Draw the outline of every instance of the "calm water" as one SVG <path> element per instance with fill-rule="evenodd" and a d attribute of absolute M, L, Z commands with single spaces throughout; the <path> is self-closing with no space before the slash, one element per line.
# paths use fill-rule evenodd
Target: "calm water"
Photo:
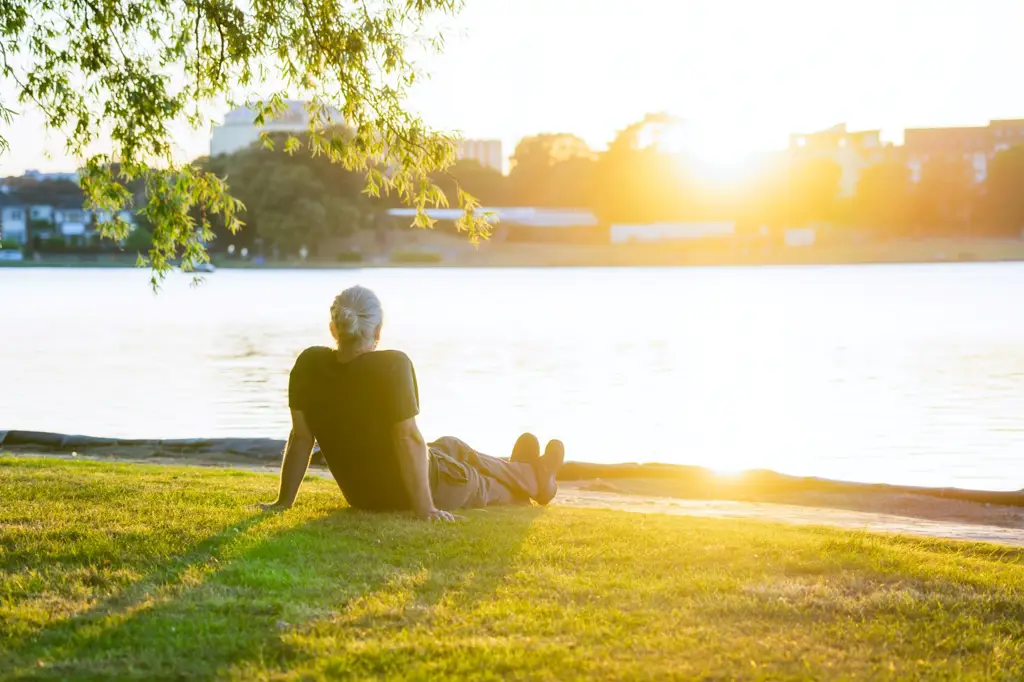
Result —
<path fill-rule="evenodd" d="M 335 293 L 356 282 L 376 288 L 386 307 L 383 347 L 402 348 L 417 364 L 422 404 L 421 428 L 428 437 L 457 434 L 483 450 L 503 455 L 523 429 L 566 440 L 571 457 L 593 461 L 665 461 L 699 464 L 727 470 L 755 467 L 856 480 L 1011 489 L 1024 487 L 1024 264 L 615 270 L 416 270 L 217 272 L 197 289 L 177 275 L 154 297 L 142 271 L 0 269 L 0 427 L 133 437 L 254 436 L 287 437 L 286 377 L 296 354 L 307 345 L 329 344 L 328 307 Z"/>

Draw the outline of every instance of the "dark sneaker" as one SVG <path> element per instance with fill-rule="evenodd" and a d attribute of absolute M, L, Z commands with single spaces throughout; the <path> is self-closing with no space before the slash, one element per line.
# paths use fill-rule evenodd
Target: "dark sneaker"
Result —
<path fill-rule="evenodd" d="M 547 445 L 543 456 L 539 457 L 534 465 L 536 471 L 538 484 L 538 493 L 534 500 L 541 505 L 546 505 L 554 498 L 557 492 L 556 475 L 563 465 L 565 460 L 565 451 L 564 444 L 558 440 L 552 440 Z"/>
<path fill-rule="evenodd" d="M 539 441 L 536 436 L 530 433 L 523 433 L 517 440 L 512 451 L 510 462 L 516 462 L 533 463 L 539 460 L 541 454 Z"/>

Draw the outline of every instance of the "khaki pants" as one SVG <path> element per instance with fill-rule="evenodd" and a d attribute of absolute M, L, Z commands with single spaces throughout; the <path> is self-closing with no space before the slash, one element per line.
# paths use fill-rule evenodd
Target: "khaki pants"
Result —
<path fill-rule="evenodd" d="M 431 490 L 435 507 L 449 511 L 464 508 L 477 508 L 495 505 L 519 504 L 526 503 L 538 494 L 538 483 L 534 466 L 528 463 L 513 462 L 477 452 L 463 441 L 453 437 L 445 437 L 429 444 L 429 467 Z"/>

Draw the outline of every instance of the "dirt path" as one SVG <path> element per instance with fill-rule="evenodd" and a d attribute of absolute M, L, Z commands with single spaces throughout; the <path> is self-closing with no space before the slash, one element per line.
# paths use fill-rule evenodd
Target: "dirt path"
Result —
<path fill-rule="evenodd" d="M 736 501 L 680 499 L 672 497 L 661 490 L 658 482 L 642 480 L 616 481 L 612 484 L 595 481 L 562 483 L 554 505 L 558 506 L 623 511 L 632 513 L 764 520 L 801 525 L 828 526 L 845 529 L 995 543 L 1024 547 L 1024 509 L 910 495 L 803 495 L 780 501 Z M 199 461 L 160 456 L 138 458 L 132 457 L 89 455 L 77 459 L 189 466 L 232 468 L 259 473 L 276 474 L 279 466 L 241 461 Z M 72 459 L 71 455 L 46 453 L 9 453 L 18 456 L 39 456 Z M 311 468 L 310 474 L 330 479 L 330 473 L 321 468 Z"/>
<path fill-rule="evenodd" d="M 750 502 L 707 500 L 687 500 L 662 497 L 584 490 L 584 486 L 562 485 L 556 504 L 565 506 L 615 510 L 646 514 L 652 513 L 717 518 L 759 519 L 801 525 L 833 526 L 838 528 L 982 542 L 991 542 L 1024 547 L 1024 523 L 1018 521 L 1019 528 L 989 523 L 941 520 L 873 511 L 860 511 L 824 506 L 812 506 L 766 502 Z M 983 518 L 985 506 L 971 503 L 956 503 L 979 508 L 977 518 Z M 1004 508 L 988 509 L 1002 515 Z"/>

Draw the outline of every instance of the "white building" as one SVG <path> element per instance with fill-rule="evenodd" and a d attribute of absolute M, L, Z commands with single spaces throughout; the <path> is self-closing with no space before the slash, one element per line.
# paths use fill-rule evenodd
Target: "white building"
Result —
<path fill-rule="evenodd" d="M 732 237 L 735 233 L 735 223 L 731 221 L 713 221 L 709 222 L 650 223 L 642 224 L 613 224 L 610 228 L 610 239 L 612 243 L 659 242 L 668 241 L 677 241 L 724 237 Z"/>
<path fill-rule="evenodd" d="M 91 221 L 91 212 L 78 208 L 61 208 L 54 212 L 53 222 L 57 225 L 61 235 L 65 237 L 84 235 Z"/>
<path fill-rule="evenodd" d="M 61 181 L 79 183 L 79 173 L 75 172 L 43 172 L 33 169 L 27 169 L 21 177 L 41 182 L 52 181 Z"/>
<path fill-rule="evenodd" d="M 787 247 L 804 247 L 813 246 L 816 240 L 817 230 L 812 227 L 807 227 L 803 228 L 790 228 L 785 230 L 784 235 L 784 242 Z"/>
<path fill-rule="evenodd" d="M 497 223 L 506 223 L 530 227 L 596 227 L 600 222 L 592 212 L 584 209 L 564 208 L 503 207 L 482 207 L 478 210 L 480 214 L 488 214 Z M 464 215 L 463 210 L 458 208 L 436 209 L 426 209 L 426 213 L 432 220 L 447 221 L 456 221 Z M 394 208 L 387 211 L 389 216 L 412 219 L 416 214 L 416 208 Z"/>
<path fill-rule="evenodd" d="M 289 100 L 285 102 L 286 110 L 274 118 L 267 118 L 261 128 L 254 123 L 258 113 L 251 107 L 240 107 L 232 110 L 226 114 L 223 123 L 213 126 L 210 144 L 210 156 L 215 157 L 224 154 L 229 154 L 242 150 L 259 141 L 261 132 L 270 133 L 278 132 L 299 134 L 308 131 L 310 120 L 306 102 Z M 341 114 L 335 111 L 330 114 L 332 122 L 341 123 Z"/>
<path fill-rule="evenodd" d="M 266 119 L 262 127 L 256 125 L 257 111 L 251 107 L 235 108 L 226 114 L 222 123 L 214 125 L 211 135 L 210 157 L 237 152 L 259 141 L 261 132 L 301 134 L 309 129 L 309 115 L 306 102 L 290 100 L 285 102 L 287 109 L 277 117 Z M 461 140 L 456 153 L 458 159 L 474 159 L 484 167 L 504 172 L 504 161 L 501 140 Z M 341 114 L 335 110 L 330 113 L 331 122 L 342 125 Z"/>
<path fill-rule="evenodd" d="M 54 217 L 55 211 L 54 206 L 46 204 L 40 204 L 36 205 L 31 205 L 29 209 L 29 219 L 32 221 L 45 222 L 50 223 L 55 222 Z"/>
<path fill-rule="evenodd" d="M 26 207 L 21 205 L 5 205 L 0 210 L 0 235 L 4 239 L 9 239 L 14 240 L 21 244 L 26 243 L 28 233 L 27 229 L 28 221 L 28 217 Z"/>
<path fill-rule="evenodd" d="M 56 237 L 83 237 L 91 233 L 94 227 L 114 220 L 114 215 L 105 211 L 94 212 L 75 205 L 56 206 L 45 204 L 30 205 L 8 202 L 0 208 L 0 234 L 5 239 L 12 239 L 23 245 L 36 238 L 45 239 Z M 117 217 L 132 226 L 137 222 L 132 211 L 124 210 L 117 213 Z"/>
<path fill-rule="evenodd" d="M 504 161 L 502 150 L 502 144 L 500 140 L 467 140 L 460 141 L 457 157 L 461 159 L 471 159 L 477 161 L 482 166 L 504 173 Z"/>

